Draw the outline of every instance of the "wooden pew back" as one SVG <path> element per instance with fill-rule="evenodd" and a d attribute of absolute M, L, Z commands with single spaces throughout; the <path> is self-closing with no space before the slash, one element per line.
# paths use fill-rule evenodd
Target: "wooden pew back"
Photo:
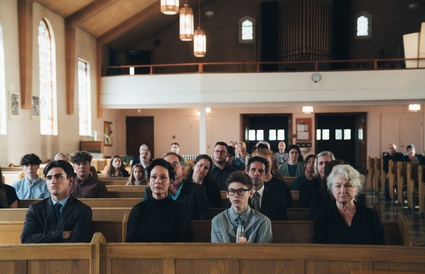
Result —
<path fill-rule="evenodd" d="M 142 199 L 146 190 L 147 185 L 132 185 L 128 186 L 124 185 L 106 185 L 107 188 L 111 198 L 138 198 Z"/>
<path fill-rule="evenodd" d="M 418 199 L 418 163 L 414 163 L 410 162 L 407 165 L 406 169 L 406 173 L 407 195 L 407 200 L 408 208 L 412 210 L 414 210 L 416 206 L 419 206 Z"/>
<path fill-rule="evenodd" d="M 405 194 L 407 190 L 407 186 L 406 182 L 407 178 L 407 166 L 408 162 L 400 162 L 402 161 L 396 162 L 397 164 L 397 200 L 402 207 L 404 205 L 405 197 L 406 199 Z"/>
<path fill-rule="evenodd" d="M 373 172 L 374 158 L 368 156 L 367 163 L 367 177 L 365 189 L 365 192 L 369 192 L 372 191 L 373 179 Z"/>
<path fill-rule="evenodd" d="M 396 180 L 397 182 L 397 162 L 395 162 L 391 160 L 389 160 L 388 167 L 388 171 L 389 189 L 389 193 L 391 201 L 395 201 L 396 200 L 396 196 L 395 191 L 397 185 Z"/>
<path fill-rule="evenodd" d="M 140 198 L 79 198 L 80 201 L 89 206 L 93 208 L 94 207 L 132 207 L 138 203 L 142 201 L 142 199 Z M 40 199 L 25 199 L 20 201 L 18 205 L 19 208 L 28 208 L 30 204 L 31 204 L 35 202 L 40 201 Z"/>
<path fill-rule="evenodd" d="M 419 210 L 421 215 L 424 216 L 425 214 L 425 167 L 424 165 L 420 165 L 418 168 L 418 179 L 419 197 Z"/>
<path fill-rule="evenodd" d="M 381 159 L 376 157 L 375 157 L 374 161 L 374 165 L 373 170 L 374 170 L 373 183 L 373 192 L 378 195 L 380 191 L 379 186 L 380 186 L 380 182 L 381 178 L 380 177 L 381 173 L 380 171 Z"/>

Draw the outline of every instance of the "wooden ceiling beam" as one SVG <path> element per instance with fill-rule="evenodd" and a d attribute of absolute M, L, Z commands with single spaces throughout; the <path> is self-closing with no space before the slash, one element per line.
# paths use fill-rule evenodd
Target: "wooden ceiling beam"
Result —
<path fill-rule="evenodd" d="M 134 15 L 122 23 L 97 38 L 98 43 L 105 45 L 112 41 L 114 41 L 133 28 L 137 26 L 142 22 L 158 12 L 159 8 L 158 3 L 154 3 L 145 9 Z"/>
<path fill-rule="evenodd" d="M 75 112 L 74 108 L 75 92 L 76 85 L 75 81 L 77 73 L 76 42 L 76 28 L 80 25 L 86 20 L 92 16 L 108 7 L 110 5 L 117 1 L 115 0 L 98 0 L 86 6 L 82 9 L 69 16 L 65 20 L 65 47 L 66 69 L 66 106 L 67 114 L 74 114 Z"/>

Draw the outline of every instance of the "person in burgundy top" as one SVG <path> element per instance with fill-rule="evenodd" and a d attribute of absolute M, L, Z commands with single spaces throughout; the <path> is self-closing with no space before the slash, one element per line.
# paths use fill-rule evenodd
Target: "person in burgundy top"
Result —
<path fill-rule="evenodd" d="M 92 155 L 86 151 L 77 151 L 70 157 L 74 167 L 76 173 L 76 177 L 71 187 L 71 194 L 78 198 L 109 198 L 109 193 L 104 183 L 101 181 L 92 177 L 90 170 Z"/>

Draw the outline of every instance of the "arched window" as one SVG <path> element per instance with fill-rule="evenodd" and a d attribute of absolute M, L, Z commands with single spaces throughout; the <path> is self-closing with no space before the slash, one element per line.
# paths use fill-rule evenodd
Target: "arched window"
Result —
<path fill-rule="evenodd" d="M 6 128 L 6 118 L 7 114 L 6 109 L 7 100 L 6 93 L 5 69 L 4 48 L 3 28 L 1 22 L 0 21 L 0 134 L 4 135 L 7 133 Z"/>
<path fill-rule="evenodd" d="M 372 19 L 371 15 L 365 12 L 361 12 L 356 16 L 355 31 L 356 35 L 354 36 L 358 39 L 370 39 L 372 36 Z"/>
<path fill-rule="evenodd" d="M 89 64 L 79 58 L 78 63 L 78 94 L 79 116 L 79 135 L 84 136 L 91 136 L 91 102 L 90 81 Z"/>
<path fill-rule="evenodd" d="M 57 124 L 56 103 L 55 80 L 55 49 L 51 31 L 49 28 L 47 19 L 42 19 L 38 27 L 38 46 L 39 68 L 40 111 L 40 133 L 43 135 L 57 135 Z"/>
<path fill-rule="evenodd" d="M 255 20 L 248 16 L 246 16 L 239 20 L 239 42 L 242 43 L 254 43 L 255 37 Z"/>

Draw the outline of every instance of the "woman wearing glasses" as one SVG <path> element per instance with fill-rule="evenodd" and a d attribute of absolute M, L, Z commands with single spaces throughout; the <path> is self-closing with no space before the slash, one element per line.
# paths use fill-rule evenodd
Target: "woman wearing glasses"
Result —
<path fill-rule="evenodd" d="M 211 238 L 211 242 L 216 243 L 271 243 L 273 238 L 272 233 L 271 222 L 269 218 L 257 211 L 251 208 L 248 204 L 248 202 L 253 193 L 252 188 L 252 182 L 250 177 L 243 171 L 238 171 L 231 174 L 226 182 L 227 188 L 227 197 L 231 203 L 231 207 L 214 217 L 212 221 Z"/>
<path fill-rule="evenodd" d="M 186 210 L 181 204 L 168 197 L 168 190 L 175 176 L 174 168 L 166 161 L 162 159 L 155 159 L 147 168 L 150 189 L 152 190 L 152 198 L 135 205 L 131 211 L 129 216 L 127 229 L 126 242 L 192 242 L 192 237 L 190 219 Z"/>

